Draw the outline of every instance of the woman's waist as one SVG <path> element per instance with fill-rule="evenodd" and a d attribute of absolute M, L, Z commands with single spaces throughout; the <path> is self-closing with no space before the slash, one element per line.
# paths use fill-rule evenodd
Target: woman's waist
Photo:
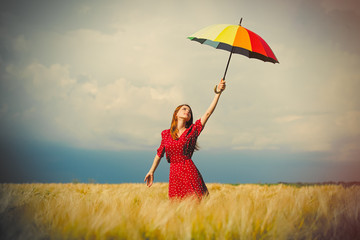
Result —
<path fill-rule="evenodd" d="M 170 165 L 173 164 L 173 165 L 178 164 L 183 164 L 189 161 L 192 161 L 192 159 L 187 157 L 183 157 L 185 158 L 170 159 Z"/>

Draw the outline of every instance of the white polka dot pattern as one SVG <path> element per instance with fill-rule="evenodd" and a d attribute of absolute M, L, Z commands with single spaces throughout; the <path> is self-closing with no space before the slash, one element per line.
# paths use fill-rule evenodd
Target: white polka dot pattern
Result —
<path fill-rule="evenodd" d="M 170 128 L 161 132 L 162 138 L 161 144 L 157 151 L 157 155 L 161 158 L 163 157 L 165 151 L 167 160 L 170 164 L 169 183 L 169 199 L 180 199 L 191 196 L 195 196 L 200 199 L 205 195 L 208 195 L 208 190 L 200 173 L 191 159 L 195 148 L 196 141 L 203 128 L 200 119 L 186 129 L 178 140 L 173 140 L 170 133 Z"/>

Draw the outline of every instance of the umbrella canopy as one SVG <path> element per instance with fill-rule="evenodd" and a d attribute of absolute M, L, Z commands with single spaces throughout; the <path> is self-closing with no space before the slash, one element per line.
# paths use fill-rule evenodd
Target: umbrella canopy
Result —
<path fill-rule="evenodd" d="M 246 56 L 250 58 L 254 58 L 262 60 L 266 62 L 279 63 L 275 55 L 269 46 L 260 36 L 253 32 L 241 26 L 242 18 L 239 25 L 218 24 L 209 26 L 195 33 L 188 37 L 188 39 L 199 42 L 199 43 L 209 45 L 215 48 L 229 51 L 230 55 L 223 79 L 225 79 L 226 73 L 230 60 L 232 53 L 237 53 Z"/>

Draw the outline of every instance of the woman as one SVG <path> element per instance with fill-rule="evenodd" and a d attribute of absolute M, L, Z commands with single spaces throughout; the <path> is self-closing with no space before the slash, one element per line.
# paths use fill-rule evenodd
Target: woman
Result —
<path fill-rule="evenodd" d="M 197 148 L 196 141 L 209 118 L 215 109 L 221 94 L 224 89 L 225 91 L 225 82 L 222 78 L 215 91 L 215 95 L 213 100 L 209 107 L 203 116 L 193 124 L 193 115 L 190 106 L 184 104 L 177 107 L 174 112 L 170 129 L 165 130 L 161 132 L 162 138 L 161 144 L 158 149 L 151 168 L 145 177 L 144 182 L 146 181 L 148 188 L 153 184 L 154 177 L 154 173 L 165 152 L 167 160 L 170 164 L 169 185 L 169 199 L 182 199 L 190 196 L 194 196 L 201 200 L 203 196 L 208 195 L 208 191 L 200 173 L 191 159 L 193 153 Z"/>

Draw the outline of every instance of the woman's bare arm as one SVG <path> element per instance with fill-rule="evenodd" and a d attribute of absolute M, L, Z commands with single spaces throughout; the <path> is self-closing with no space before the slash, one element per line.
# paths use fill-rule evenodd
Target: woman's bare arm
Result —
<path fill-rule="evenodd" d="M 214 111 L 219 100 L 221 94 L 223 90 L 225 90 L 226 85 L 224 84 L 226 83 L 222 78 L 218 86 L 217 87 L 217 91 L 220 92 L 215 94 L 214 98 L 209 107 L 205 113 L 201 118 L 201 124 L 204 126 L 208 120 L 211 115 Z"/>
<path fill-rule="evenodd" d="M 146 182 L 147 186 L 150 187 L 153 183 L 154 177 L 154 173 L 160 162 L 161 158 L 157 155 L 155 157 L 151 168 L 145 177 L 144 182 Z"/>

